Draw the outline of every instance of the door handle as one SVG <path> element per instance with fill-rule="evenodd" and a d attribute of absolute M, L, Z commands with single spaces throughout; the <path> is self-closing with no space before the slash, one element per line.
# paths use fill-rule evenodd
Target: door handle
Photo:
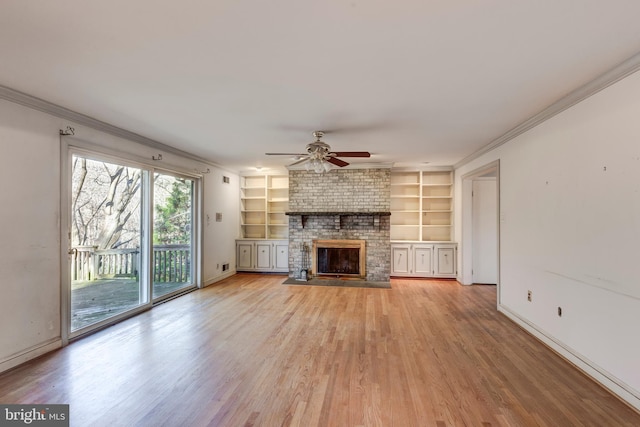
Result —
<path fill-rule="evenodd" d="M 77 248 L 70 248 L 68 252 L 69 255 L 73 255 L 75 261 L 76 259 L 77 261 L 78 252 Z"/>

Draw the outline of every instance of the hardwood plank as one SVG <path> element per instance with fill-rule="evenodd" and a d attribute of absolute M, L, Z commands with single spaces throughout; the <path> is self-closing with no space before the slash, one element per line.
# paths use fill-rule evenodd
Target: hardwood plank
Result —
<path fill-rule="evenodd" d="M 424 280 L 392 280 L 392 289 L 281 286 L 284 276 L 239 274 L 216 285 L 188 294 L 0 375 L 0 403 L 69 403 L 73 426 L 183 425 L 188 426 L 476 426 L 640 425 L 639 415 L 495 310 L 495 286 L 463 287 L 452 281 Z"/>

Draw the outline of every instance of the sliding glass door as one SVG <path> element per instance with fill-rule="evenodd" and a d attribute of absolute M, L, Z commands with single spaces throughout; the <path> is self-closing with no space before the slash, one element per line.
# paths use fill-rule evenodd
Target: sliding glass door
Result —
<path fill-rule="evenodd" d="M 114 317 L 143 305 L 149 301 L 147 288 L 144 284 L 140 273 L 144 268 L 141 255 L 146 250 L 143 235 L 144 203 L 143 193 L 147 172 L 139 168 L 107 161 L 96 160 L 77 154 L 71 157 L 71 183 L 70 264 L 70 334 L 93 325 L 105 323 Z"/>
<path fill-rule="evenodd" d="M 120 320 L 151 307 L 153 303 L 173 297 L 196 287 L 199 279 L 198 264 L 197 214 L 199 181 L 197 177 L 163 170 L 78 147 L 66 145 L 68 155 L 63 162 L 64 168 L 68 173 L 63 189 L 65 200 L 63 227 L 65 231 L 61 237 L 68 253 L 63 275 L 64 340 L 71 339 Z"/>
<path fill-rule="evenodd" d="M 189 287 L 195 286 L 193 278 L 193 234 L 194 229 L 193 218 L 194 181 L 188 178 L 161 173 L 154 173 L 153 205 L 153 225 L 152 288 L 152 294 L 154 301 L 169 297 Z"/>

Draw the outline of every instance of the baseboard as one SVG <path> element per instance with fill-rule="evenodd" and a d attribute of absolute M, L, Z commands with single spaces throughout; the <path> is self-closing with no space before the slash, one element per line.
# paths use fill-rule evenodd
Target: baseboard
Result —
<path fill-rule="evenodd" d="M 532 335 L 588 376 L 608 390 L 635 410 L 640 412 L 640 391 L 636 390 L 586 358 L 565 345 L 561 342 L 547 335 L 535 326 L 512 311 L 508 307 L 498 304 L 498 310 L 512 321 Z"/>
<path fill-rule="evenodd" d="M 232 276 L 236 274 L 236 270 L 231 270 L 218 276 L 217 276 L 205 280 L 204 283 L 203 287 L 206 287 L 220 281 Z"/>
<path fill-rule="evenodd" d="M 0 372 L 4 372 L 28 361 L 36 358 L 44 354 L 62 347 L 62 342 L 61 338 L 56 338 L 54 339 L 10 356 L 7 359 L 0 361 Z"/>

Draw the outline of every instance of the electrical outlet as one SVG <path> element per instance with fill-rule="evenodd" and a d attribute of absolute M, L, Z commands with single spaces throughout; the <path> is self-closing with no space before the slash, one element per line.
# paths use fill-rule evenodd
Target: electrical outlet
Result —
<path fill-rule="evenodd" d="M 532 291 L 530 290 L 528 290 L 527 295 L 527 299 L 530 303 L 532 300 Z"/>
<path fill-rule="evenodd" d="M 557 312 L 558 312 L 558 316 L 561 317 L 562 315 L 562 308 L 560 307 L 558 307 Z"/>
<path fill-rule="evenodd" d="M 222 269 L 222 271 L 226 271 L 229 270 L 229 265 L 230 264 L 227 263 L 223 264 Z"/>

